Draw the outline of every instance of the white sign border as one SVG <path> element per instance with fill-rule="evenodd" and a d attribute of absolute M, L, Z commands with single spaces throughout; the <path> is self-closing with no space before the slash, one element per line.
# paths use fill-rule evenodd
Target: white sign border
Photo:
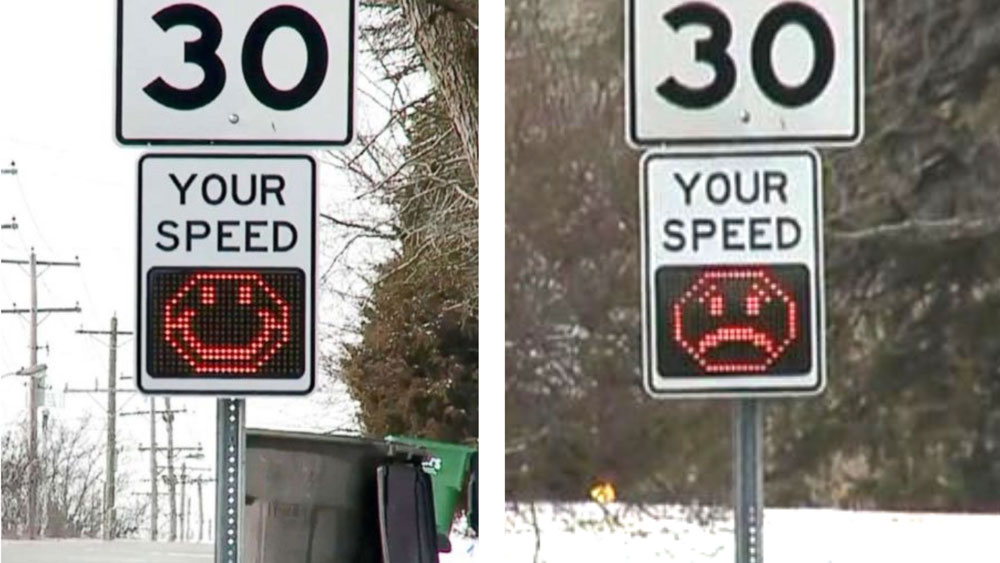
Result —
<path fill-rule="evenodd" d="M 347 119 L 345 136 L 340 139 L 310 140 L 253 139 L 245 140 L 223 139 L 164 139 L 126 138 L 123 134 L 123 38 L 124 32 L 123 25 L 124 3 L 129 0 L 116 0 L 115 78 L 114 139 L 122 147 L 150 146 L 167 147 L 226 146 L 225 147 L 346 147 L 353 143 L 355 136 L 356 108 L 356 93 L 358 18 L 358 0 L 350 0 L 348 68 Z"/>
<path fill-rule="evenodd" d="M 315 390 L 317 382 L 316 361 L 316 336 L 318 292 L 319 282 L 316 275 L 318 259 L 318 169 L 316 160 L 312 155 L 291 153 L 186 153 L 165 152 L 142 154 L 137 163 L 137 187 L 136 198 L 137 220 L 136 247 L 136 349 L 136 387 L 142 393 L 148 395 L 179 395 L 225 397 L 271 396 L 303 396 L 311 394 Z M 257 390 L 235 389 L 168 389 L 164 388 L 148 389 L 142 387 L 146 377 L 143 352 L 146 347 L 143 343 L 144 295 L 143 288 L 147 283 L 142 261 L 142 164 L 148 158 L 187 159 L 252 159 L 307 160 L 311 169 L 311 224 L 312 231 L 308 287 L 312 291 L 308 303 L 310 323 L 306 330 L 309 354 L 305 360 L 306 374 L 296 379 L 289 378 L 256 380 L 257 387 L 267 383 L 279 381 L 285 383 L 308 380 L 308 385 L 301 389 L 261 389 Z M 175 382 L 182 382 L 189 387 L 196 378 L 157 378 L 167 388 Z M 231 381 L 237 385 L 245 379 L 227 378 L 209 378 L 213 381 Z"/>
<path fill-rule="evenodd" d="M 636 73 L 634 67 L 636 63 L 634 38 L 635 16 L 634 4 L 643 0 L 625 0 L 625 39 L 624 43 L 625 135 L 626 143 L 635 150 L 662 149 L 673 146 L 680 147 L 704 147 L 710 145 L 733 145 L 733 150 L 738 149 L 736 145 L 775 146 L 791 145 L 796 146 L 805 145 L 822 147 L 845 148 L 858 146 L 865 136 L 865 44 L 865 17 L 863 0 L 853 0 L 855 7 L 855 92 L 855 107 L 854 132 L 848 136 L 835 135 L 829 136 L 714 137 L 693 138 L 667 137 L 652 139 L 642 139 L 638 137 Z"/>
<path fill-rule="evenodd" d="M 729 150 L 704 150 L 660 151 L 644 153 L 640 160 L 640 246 L 642 369 L 643 386 L 648 396 L 657 399 L 729 399 L 787 397 L 808 397 L 820 395 L 826 387 L 826 358 L 825 327 L 826 317 L 824 283 L 825 278 L 823 228 L 822 159 L 816 150 L 804 148 L 745 148 Z M 648 198 L 650 162 L 661 159 L 707 159 L 737 157 L 765 157 L 770 156 L 807 156 L 813 165 L 816 261 L 814 274 L 815 286 L 815 304 L 814 335 L 816 355 L 816 383 L 807 387 L 745 387 L 706 388 L 688 389 L 684 388 L 658 389 L 654 386 L 653 357 L 654 353 L 652 323 L 653 291 L 648 270 L 650 266 Z M 725 376 L 732 380 L 783 381 L 779 376 Z"/>

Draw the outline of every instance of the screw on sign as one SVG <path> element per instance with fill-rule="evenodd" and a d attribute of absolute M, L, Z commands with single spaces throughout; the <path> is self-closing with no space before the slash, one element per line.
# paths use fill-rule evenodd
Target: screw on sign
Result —
<path fill-rule="evenodd" d="M 661 359 L 669 372 L 678 375 L 733 375 L 749 373 L 767 374 L 798 373 L 810 369 L 808 270 L 798 265 L 694 268 L 686 267 L 663 267 L 657 274 L 659 310 L 670 329 L 661 335 L 658 344 Z"/>
<path fill-rule="evenodd" d="M 150 273 L 151 296 L 149 316 L 152 321 L 149 346 L 149 374 L 154 377 L 228 377 L 242 376 L 297 377 L 304 371 L 304 273 L 295 269 L 217 270 L 154 268 Z"/>

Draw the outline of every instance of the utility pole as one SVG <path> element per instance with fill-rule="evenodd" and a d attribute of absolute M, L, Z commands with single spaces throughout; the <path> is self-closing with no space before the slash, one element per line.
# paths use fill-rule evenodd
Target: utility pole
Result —
<path fill-rule="evenodd" d="M 103 527 L 103 540 L 113 540 L 116 518 L 115 506 L 117 453 L 116 432 L 117 406 L 116 395 L 117 391 L 116 382 L 118 335 L 132 335 L 131 331 L 119 331 L 117 317 L 113 314 L 109 331 L 78 329 L 76 334 L 93 335 L 109 335 L 109 361 L 107 409 L 107 423 L 104 500 Z"/>
<path fill-rule="evenodd" d="M 115 480 L 117 460 L 116 426 L 117 402 L 117 393 L 136 393 L 134 390 L 117 388 L 114 372 L 116 365 L 117 334 L 132 334 L 128 332 L 117 331 L 117 320 L 113 318 L 112 328 L 115 333 L 112 337 L 112 343 L 109 376 L 109 384 L 107 388 L 102 389 L 96 381 L 93 389 L 80 388 L 71 388 L 67 385 L 64 389 L 64 394 L 82 394 L 103 393 L 108 395 L 107 405 L 105 475 L 103 523 L 103 539 L 108 540 L 113 539 L 113 534 L 115 518 Z M 76 332 L 83 334 L 103 334 L 103 331 L 85 331 L 81 329 Z"/>
<path fill-rule="evenodd" d="M 213 472 L 212 468 L 192 467 L 182 463 L 180 483 L 181 483 L 181 502 L 182 508 L 180 519 L 181 523 L 180 527 L 179 540 L 187 542 L 194 541 L 195 537 L 192 529 L 194 525 L 193 506 L 194 499 L 186 493 L 186 486 L 195 485 L 197 488 L 198 522 L 197 542 L 202 542 L 205 538 L 205 520 L 203 490 L 203 483 L 214 483 L 216 479 L 192 476 L 197 472 Z M 151 479 L 143 479 L 142 482 L 151 482 Z"/>
<path fill-rule="evenodd" d="M 185 511 L 186 501 L 187 468 L 186 463 L 182 463 L 181 469 L 180 482 L 180 537 L 181 541 L 186 541 L 186 527 L 187 523 Z"/>
<path fill-rule="evenodd" d="M 184 409 L 178 410 L 172 410 L 168 408 L 164 410 L 157 410 L 155 397 L 150 396 L 150 407 L 148 411 L 123 412 L 118 415 L 123 417 L 132 416 L 149 415 L 150 429 L 150 447 L 139 447 L 139 451 L 150 451 L 150 480 L 151 486 L 150 499 L 150 538 L 152 542 L 158 540 L 158 519 L 159 513 L 158 502 L 160 493 L 158 492 L 159 476 L 159 468 L 156 457 L 156 453 L 167 448 L 157 447 L 156 421 L 158 415 L 162 415 L 165 420 L 177 413 L 188 412 Z"/>
<path fill-rule="evenodd" d="M 198 528 L 197 541 L 200 543 L 203 539 L 204 522 L 203 489 L 202 485 L 204 480 L 200 478 L 196 480 L 198 496 Z"/>
<path fill-rule="evenodd" d="M 203 453 L 202 446 L 188 447 L 177 447 L 168 442 L 168 446 L 152 448 L 141 446 L 138 449 L 143 452 L 148 451 L 165 451 L 168 455 L 168 463 L 166 480 L 168 487 L 168 496 L 171 501 L 171 530 L 170 541 L 176 541 L 177 537 L 176 485 L 177 480 L 171 464 L 175 454 L 181 452 L 192 452 Z M 177 412 L 179 411 L 157 411 L 159 412 Z M 170 436 L 170 429 L 168 426 L 168 439 Z"/>
<path fill-rule="evenodd" d="M 187 484 L 194 484 L 197 488 L 197 495 L 198 519 L 197 526 L 198 528 L 196 541 L 200 543 L 206 538 L 205 516 L 204 509 L 203 483 L 214 483 L 216 479 L 201 477 L 192 477 L 188 476 Z M 214 469 L 208 468 L 187 467 L 187 471 L 192 472 L 212 472 Z M 188 498 L 188 522 L 192 518 L 191 514 L 192 510 L 190 506 L 192 499 Z M 188 540 L 194 539 L 194 535 L 190 533 L 186 536 Z M 191 528 L 189 522 L 188 528 Z"/>
<path fill-rule="evenodd" d="M 170 397 L 165 397 L 166 412 L 164 418 L 167 428 L 167 479 L 169 495 L 170 521 L 170 526 L 169 541 L 173 542 L 177 540 L 177 516 L 176 493 L 176 480 L 174 470 L 173 424 L 174 416 L 171 412 L 171 402 Z"/>
<path fill-rule="evenodd" d="M 29 371 L 35 370 L 38 364 L 38 354 L 37 333 L 39 324 L 38 313 L 80 313 L 79 303 L 73 307 L 51 308 L 39 308 L 37 301 L 37 282 L 40 275 L 37 267 L 44 266 L 42 273 L 48 268 L 56 266 L 79 267 L 80 261 L 67 262 L 47 261 L 38 260 L 32 247 L 29 259 L 0 259 L 0 264 L 9 264 L 29 267 L 28 273 L 30 278 L 30 305 L 29 309 L 17 308 L 16 303 L 9 309 L 0 309 L 1 314 L 28 314 L 30 330 L 29 346 L 30 358 Z M 29 384 L 28 403 L 28 457 L 27 478 L 28 482 L 27 509 L 27 537 L 34 540 L 38 535 L 38 425 L 37 417 L 38 411 L 38 394 L 40 381 L 44 385 L 44 377 L 32 375 Z"/>
<path fill-rule="evenodd" d="M 155 397 L 149 396 L 150 404 L 149 411 L 124 412 L 119 415 L 123 417 L 149 414 L 150 430 L 150 445 L 149 449 L 150 457 L 150 481 L 151 485 L 150 500 L 150 540 L 155 542 L 158 538 L 158 466 L 156 456 L 157 447 L 156 430 L 156 416 L 160 411 L 156 411 L 156 406 Z"/>

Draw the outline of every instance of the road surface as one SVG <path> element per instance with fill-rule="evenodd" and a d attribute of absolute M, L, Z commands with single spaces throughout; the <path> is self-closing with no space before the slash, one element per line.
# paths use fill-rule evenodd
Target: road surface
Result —
<path fill-rule="evenodd" d="M 0 544 L 0 559 L 5 563 L 121 563 L 213 563 L 214 559 L 212 544 L 194 544 L 139 541 L 127 541 L 105 542 L 98 540 L 56 540 L 22 541 L 3 540 Z"/>

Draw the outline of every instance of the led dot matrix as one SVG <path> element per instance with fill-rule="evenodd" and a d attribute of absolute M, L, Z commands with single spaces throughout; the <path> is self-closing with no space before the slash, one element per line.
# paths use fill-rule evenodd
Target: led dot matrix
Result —
<path fill-rule="evenodd" d="M 802 265 L 749 266 L 663 266 L 656 273 L 657 293 L 656 313 L 659 325 L 670 329 L 661 332 L 655 344 L 661 376 L 670 377 L 701 375 L 790 375 L 808 372 L 811 368 L 810 299 L 808 270 Z"/>
<path fill-rule="evenodd" d="M 154 377 L 227 377 L 294 378 L 301 376 L 305 368 L 304 326 L 305 274 L 299 269 L 227 269 L 192 268 L 153 268 L 149 273 L 150 296 L 147 313 L 150 319 L 147 364 L 149 374 Z"/>

